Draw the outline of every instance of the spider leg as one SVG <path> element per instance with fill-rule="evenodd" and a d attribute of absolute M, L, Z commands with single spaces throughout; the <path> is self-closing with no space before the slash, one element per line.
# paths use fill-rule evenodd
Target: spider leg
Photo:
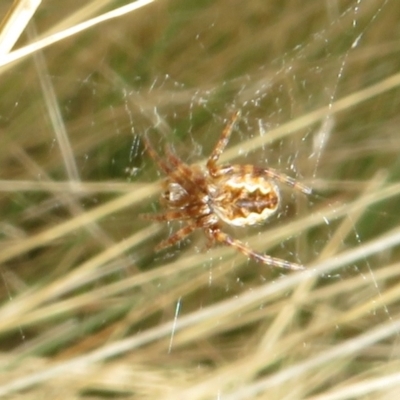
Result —
<path fill-rule="evenodd" d="M 155 247 L 155 251 L 157 252 L 165 248 L 169 247 L 182 240 L 191 233 L 198 228 L 194 225 L 186 225 L 180 229 L 172 235 L 166 239 L 162 241 Z"/>
<path fill-rule="evenodd" d="M 180 220 L 189 219 L 187 212 L 177 211 L 168 211 L 164 213 L 155 214 L 149 213 L 144 213 L 139 215 L 140 218 L 147 220 L 159 221 L 160 222 L 174 220 Z"/>
<path fill-rule="evenodd" d="M 216 164 L 220 156 L 228 143 L 231 134 L 234 126 L 236 122 L 240 115 L 240 111 L 235 111 L 237 112 L 233 113 L 230 120 L 225 127 L 220 138 L 214 148 L 212 152 L 207 161 L 206 167 L 212 174 L 216 169 Z"/>
<path fill-rule="evenodd" d="M 149 140 L 147 136 L 144 136 L 144 141 L 146 150 L 159 167 L 164 173 L 165 175 L 169 176 L 173 175 L 173 181 L 177 183 L 181 186 L 185 188 L 189 188 L 193 190 L 198 190 L 197 182 L 193 181 L 195 177 L 191 168 L 186 164 L 179 159 L 173 152 L 169 145 L 166 146 L 166 152 L 169 163 L 166 163 L 157 153 L 154 149 Z M 185 175 L 173 173 L 178 170 L 184 171 Z"/>
<path fill-rule="evenodd" d="M 145 136 L 144 134 L 143 139 L 146 150 L 150 156 L 156 163 L 163 172 L 167 175 L 169 175 L 173 170 L 157 153 L 151 144 L 149 139 L 146 134 Z"/>
<path fill-rule="evenodd" d="M 232 247 L 236 249 L 248 257 L 253 259 L 264 264 L 284 269 L 291 270 L 305 270 L 304 266 L 281 259 L 258 253 L 254 251 L 249 247 L 242 242 L 238 240 L 232 238 L 228 235 L 219 229 L 213 229 L 207 233 L 214 239 L 219 242 Z"/>
<path fill-rule="evenodd" d="M 198 173 L 199 170 L 194 166 L 190 166 L 180 160 L 178 156 L 175 155 L 171 147 L 168 144 L 165 149 L 166 154 L 169 162 L 172 167 L 174 167 L 174 171 L 180 169 L 181 173 L 178 177 L 175 173 L 174 178 L 181 186 L 186 188 L 188 187 L 196 192 L 201 191 L 206 195 L 206 190 L 201 190 L 204 186 L 204 178 L 203 174 Z"/>
<path fill-rule="evenodd" d="M 179 168 L 183 171 L 185 172 L 185 176 L 187 177 L 189 182 L 194 182 L 194 178 L 193 166 L 190 166 L 182 161 L 179 157 L 175 154 L 170 145 L 166 145 L 165 150 L 165 151 L 167 158 L 171 165 L 171 166 L 175 168 L 172 170 L 175 170 Z"/>
<path fill-rule="evenodd" d="M 289 176 L 279 172 L 271 168 L 263 168 L 251 165 L 225 165 L 218 168 L 215 176 L 223 176 L 236 174 L 239 175 L 251 175 L 255 177 L 267 176 L 269 178 L 287 185 L 292 188 L 300 191 L 305 194 L 311 194 L 313 189 L 299 182 L 293 178 Z"/>

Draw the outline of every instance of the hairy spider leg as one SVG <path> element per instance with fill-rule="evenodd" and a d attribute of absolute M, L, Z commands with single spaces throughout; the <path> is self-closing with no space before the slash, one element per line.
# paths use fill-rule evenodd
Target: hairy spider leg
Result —
<path fill-rule="evenodd" d="M 155 162 L 162 171 L 167 175 L 169 175 L 173 170 L 158 154 L 153 147 L 150 142 L 149 138 L 145 135 L 144 134 L 143 138 L 146 150 L 150 156 Z"/>
<path fill-rule="evenodd" d="M 163 249 L 171 246 L 178 242 L 182 241 L 183 239 L 197 229 L 197 226 L 192 224 L 188 224 L 177 231 L 172 235 L 166 239 L 162 241 L 155 247 L 155 251 L 157 252 Z"/>
<path fill-rule="evenodd" d="M 217 168 L 215 175 L 217 177 L 231 175 L 250 175 L 256 177 L 266 176 L 271 179 L 282 183 L 292 188 L 300 191 L 305 194 L 311 194 L 313 189 L 301 183 L 289 176 L 281 173 L 273 169 L 269 168 L 264 168 L 251 165 L 224 165 Z"/>
<path fill-rule="evenodd" d="M 248 257 L 253 259 L 258 262 L 272 266 L 277 267 L 284 269 L 291 270 L 305 270 L 304 266 L 281 259 L 258 253 L 254 251 L 249 247 L 242 242 L 238 240 L 234 239 L 222 231 L 218 228 L 216 229 L 210 229 L 207 233 L 210 237 L 219 242 L 232 247 L 236 249 Z"/>
<path fill-rule="evenodd" d="M 220 138 L 216 144 L 212 152 L 207 161 L 206 167 L 210 172 L 213 176 L 213 173 L 216 169 L 216 164 L 220 156 L 224 150 L 229 141 L 232 132 L 235 124 L 240 115 L 240 111 L 236 111 L 236 112 L 232 114 L 231 119 L 225 127 Z"/>
<path fill-rule="evenodd" d="M 144 136 L 144 141 L 146 150 L 158 166 L 164 173 L 167 177 L 173 174 L 173 181 L 177 183 L 183 187 L 190 186 L 191 189 L 198 189 L 197 185 L 193 184 L 188 178 L 193 175 L 191 170 L 188 165 L 183 162 L 175 155 L 173 153 L 169 146 L 165 146 L 168 154 L 167 158 L 171 165 L 167 163 L 160 157 L 151 144 L 147 136 Z M 187 177 L 180 174 L 173 173 L 179 168 L 186 172 Z"/>
<path fill-rule="evenodd" d="M 197 192 L 203 188 L 204 184 L 204 176 L 194 173 L 193 166 L 190 166 L 182 161 L 173 151 L 171 147 L 168 144 L 165 149 L 166 154 L 169 161 L 171 165 L 175 167 L 175 171 L 179 169 L 184 173 L 179 175 L 187 178 L 181 181 L 185 183 L 185 185 L 182 185 L 181 182 L 177 182 L 183 187 L 188 186 L 193 190 Z M 207 194 L 206 190 L 201 191 L 205 194 Z M 174 180 L 175 178 L 177 174 L 174 174 Z"/>

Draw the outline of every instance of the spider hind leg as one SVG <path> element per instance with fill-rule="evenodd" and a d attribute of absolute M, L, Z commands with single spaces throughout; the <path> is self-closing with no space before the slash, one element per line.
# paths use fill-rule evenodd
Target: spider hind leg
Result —
<path fill-rule="evenodd" d="M 208 234 L 216 241 L 232 247 L 236 249 L 246 256 L 264 264 L 288 270 L 303 270 L 306 268 L 299 264 L 291 262 L 281 259 L 259 253 L 254 251 L 248 246 L 242 242 L 238 240 L 232 238 L 228 235 L 219 229 L 216 229 L 208 232 Z"/>

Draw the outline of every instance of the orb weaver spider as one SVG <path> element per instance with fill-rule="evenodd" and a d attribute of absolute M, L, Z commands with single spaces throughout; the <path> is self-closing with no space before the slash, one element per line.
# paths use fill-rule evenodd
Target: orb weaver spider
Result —
<path fill-rule="evenodd" d="M 234 113 L 228 122 L 206 163 L 205 168 L 198 165 L 188 165 L 177 157 L 170 146 L 166 146 L 166 160 L 162 159 L 152 146 L 147 136 L 144 137 L 145 147 L 151 157 L 166 176 L 163 182 L 163 191 L 159 202 L 167 209 L 163 214 L 141 214 L 142 218 L 155 221 L 169 221 L 178 220 L 183 222 L 184 226 L 156 246 L 156 251 L 169 247 L 180 241 L 197 229 L 202 229 L 207 237 L 209 246 L 216 242 L 233 247 L 248 257 L 267 265 L 292 270 L 300 270 L 305 269 L 302 265 L 256 252 L 244 243 L 231 237 L 221 229 L 221 221 L 231 225 L 243 227 L 256 224 L 264 221 L 271 217 L 278 209 L 280 202 L 280 194 L 277 182 L 287 185 L 307 195 L 311 194 L 312 189 L 290 177 L 270 168 L 263 168 L 251 165 L 216 165 L 228 142 L 231 134 L 240 112 Z"/>

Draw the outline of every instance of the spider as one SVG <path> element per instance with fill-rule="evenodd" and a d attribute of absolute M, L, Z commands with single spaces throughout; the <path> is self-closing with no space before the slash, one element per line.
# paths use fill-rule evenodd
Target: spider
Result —
<path fill-rule="evenodd" d="M 153 148 L 148 138 L 144 137 L 145 147 L 151 157 L 167 177 L 163 182 L 163 191 L 159 202 L 167 209 L 163 214 L 141 214 L 144 219 L 156 221 L 167 221 L 178 220 L 184 222 L 184 226 L 156 246 L 156 251 L 169 247 L 180 241 L 197 229 L 202 229 L 207 237 L 209 247 L 216 242 L 233 247 L 248 257 L 267 265 L 292 270 L 300 270 L 305 268 L 301 265 L 259 253 L 255 251 L 242 242 L 233 238 L 223 231 L 221 222 L 236 226 L 248 226 L 263 222 L 272 216 L 278 209 L 280 202 L 280 194 L 277 182 L 287 185 L 305 194 L 311 194 L 311 189 L 288 176 L 280 173 L 270 168 L 263 168 L 251 165 L 216 165 L 227 144 L 240 112 L 238 111 L 232 115 L 207 161 L 205 168 L 197 165 L 189 165 L 180 160 L 167 144 L 165 151 L 166 159 L 162 159 Z"/>

